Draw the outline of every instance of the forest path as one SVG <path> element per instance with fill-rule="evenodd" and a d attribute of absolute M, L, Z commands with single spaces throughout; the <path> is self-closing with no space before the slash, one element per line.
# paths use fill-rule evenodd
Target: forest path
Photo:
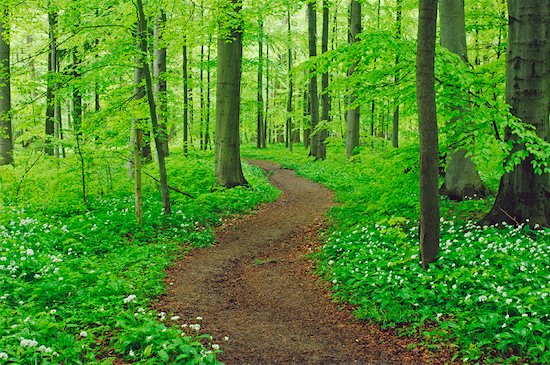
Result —
<path fill-rule="evenodd" d="M 270 173 L 269 180 L 283 192 L 280 200 L 262 207 L 249 215 L 228 221 L 216 230 L 217 244 L 211 247 L 194 250 L 170 269 L 167 276 L 168 292 L 158 303 L 157 308 L 181 316 L 181 323 L 197 323 L 196 317 L 201 316 L 202 331 L 211 334 L 223 350 L 220 360 L 229 365 L 296 364 L 420 364 L 440 362 L 424 350 L 405 350 L 410 342 L 376 326 L 354 320 L 349 309 L 343 309 L 331 301 L 327 286 L 312 274 L 312 265 L 305 257 L 318 243 L 317 233 L 323 224 L 323 214 L 333 205 L 333 196 L 328 190 L 270 162 L 250 161 Z"/>

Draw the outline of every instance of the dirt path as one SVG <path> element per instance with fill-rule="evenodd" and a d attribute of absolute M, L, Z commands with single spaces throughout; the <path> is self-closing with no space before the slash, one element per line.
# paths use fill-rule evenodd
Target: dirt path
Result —
<path fill-rule="evenodd" d="M 180 316 L 182 323 L 196 323 L 196 316 L 202 317 L 202 330 L 212 335 L 223 351 L 220 359 L 228 365 L 263 364 L 422 364 L 438 362 L 427 351 L 406 351 L 408 341 L 394 336 L 371 325 L 355 321 L 348 310 L 343 310 L 331 301 L 326 286 L 311 274 L 312 268 L 304 256 L 316 245 L 317 231 L 322 225 L 322 216 L 333 203 L 333 196 L 328 190 L 272 163 L 253 161 L 256 165 L 273 172 L 269 180 L 283 192 L 283 196 L 275 203 L 267 205 L 250 215 L 228 222 L 216 231 L 218 244 L 212 247 L 197 250 L 175 265 L 168 274 L 169 291 L 159 304 L 162 309 Z M 226 336 L 230 337 L 228 341 L 221 340 Z"/>

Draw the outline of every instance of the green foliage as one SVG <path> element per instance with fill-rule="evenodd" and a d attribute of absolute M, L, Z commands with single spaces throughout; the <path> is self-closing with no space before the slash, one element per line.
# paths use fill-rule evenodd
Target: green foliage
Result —
<path fill-rule="evenodd" d="M 438 261 L 424 272 L 419 263 L 419 247 L 417 226 L 418 208 L 418 188 L 417 145 L 398 150 L 392 149 L 386 151 L 366 149 L 347 163 L 340 156 L 344 154 L 337 149 L 326 161 L 314 162 L 302 153 L 291 154 L 279 148 L 259 152 L 247 149 L 246 155 L 273 159 L 334 190 L 339 203 L 331 212 L 332 228 L 324 237 L 324 244 L 317 256 L 319 273 L 332 283 L 336 299 L 354 304 L 358 318 L 375 321 L 386 327 L 398 328 L 403 335 L 419 335 L 431 346 L 454 345 L 458 358 L 468 363 L 482 361 L 489 363 L 514 363 L 518 362 L 543 363 L 550 361 L 550 329 L 548 303 L 549 289 L 550 229 L 531 230 L 528 226 L 496 228 L 476 225 L 475 221 L 491 208 L 492 200 L 470 200 L 460 203 L 442 199 L 441 250 Z M 488 179 L 493 184 L 498 183 L 498 172 Z"/>
<path fill-rule="evenodd" d="M 218 347 L 210 336 L 199 333 L 198 326 L 179 328 L 170 314 L 158 313 L 150 307 L 151 300 L 163 293 L 165 270 L 175 257 L 180 257 L 194 247 L 209 245 L 213 241 L 212 227 L 225 215 L 245 212 L 260 203 L 277 197 L 277 191 L 268 184 L 260 169 L 245 166 L 245 174 L 253 187 L 213 192 L 213 162 L 211 154 L 194 154 L 192 158 L 184 159 L 176 154 L 169 162 L 169 169 L 175 177 L 171 182 L 180 189 L 193 193 L 197 199 L 174 195 L 174 214 L 169 217 L 163 216 L 156 188 L 150 181 L 145 188 L 143 228 L 137 227 L 135 222 L 132 190 L 122 164 L 113 165 L 113 191 L 102 190 L 99 183 L 91 185 L 89 205 L 83 207 L 79 193 L 79 180 L 70 167 L 59 165 L 55 168 L 46 161 L 28 172 L 17 200 L 8 200 L 17 187 L 5 178 L 4 170 L 11 179 L 18 180 L 25 168 L 2 167 L 2 190 L 4 203 L 0 205 L 0 339 L 0 352 L 6 353 L 9 364 L 50 363 L 64 363 L 109 364 L 121 361 L 144 364 L 215 364 Z M 90 166 L 90 176 L 100 177 L 103 165 L 99 163 Z"/>

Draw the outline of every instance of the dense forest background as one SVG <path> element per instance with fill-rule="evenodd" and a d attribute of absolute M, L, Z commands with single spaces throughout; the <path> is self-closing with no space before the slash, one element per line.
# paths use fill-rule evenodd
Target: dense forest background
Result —
<path fill-rule="evenodd" d="M 549 136 L 550 74 L 548 69 L 550 8 L 548 0 L 440 1 L 433 70 L 435 105 L 431 136 L 439 140 L 428 156 L 419 139 L 424 133 L 417 63 L 430 41 L 419 26 L 424 9 L 411 0 L 329 1 L 250 1 L 0 0 L 0 232 L 1 320 L 0 361 L 18 363 L 75 361 L 107 363 L 117 357 L 148 363 L 215 363 L 216 347 L 199 330 L 183 334 L 160 320 L 147 303 L 163 291 L 162 272 L 176 253 L 213 242 L 212 226 L 225 216 L 246 211 L 278 196 L 258 168 L 240 162 L 242 157 L 274 160 L 334 190 L 341 205 L 331 211 L 331 228 L 317 257 L 319 273 L 332 282 L 337 298 L 356 305 L 358 317 L 400 329 L 404 335 L 420 335 L 430 347 L 451 343 L 457 360 L 499 362 L 549 362 L 548 257 L 550 238 Z M 422 155 L 429 159 L 441 199 L 432 197 L 430 215 L 419 220 L 419 197 L 426 196 Z M 431 229 L 432 239 L 422 243 Z"/>

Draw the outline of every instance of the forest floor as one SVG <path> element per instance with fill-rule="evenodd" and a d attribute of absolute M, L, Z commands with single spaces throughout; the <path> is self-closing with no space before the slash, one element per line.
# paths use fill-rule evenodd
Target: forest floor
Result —
<path fill-rule="evenodd" d="M 168 290 L 156 305 L 157 309 L 180 316 L 180 324 L 201 322 L 201 332 L 209 333 L 223 349 L 219 359 L 227 365 L 268 364 L 437 364 L 450 363 L 450 355 L 445 352 L 434 353 L 416 344 L 414 339 L 398 337 L 394 330 L 382 330 L 378 325 L 354 320 L 351 308 L 332 302 L 327 283 L 315 276 L 313 263 L 307 258 L 321 243 L 317 233 L 324 228 L 324 214 L 333 204 L 333 195 L 326 189 L 270 162 L 250 161 L 269 172 L 270 181 L 283 192 L 278 201 L 263 206 L 251 214 L 225 221 L 216 231 L 216 244 L 211 247 L 195 250 L 172 266 L 166 278 Z"/>

